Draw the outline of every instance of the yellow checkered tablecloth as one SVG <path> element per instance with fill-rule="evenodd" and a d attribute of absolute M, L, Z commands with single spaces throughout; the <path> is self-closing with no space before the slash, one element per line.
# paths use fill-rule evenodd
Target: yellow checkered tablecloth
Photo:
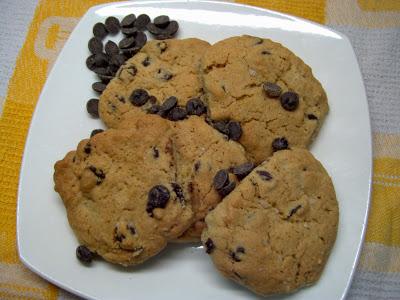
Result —
<path fill-rule="evenodd" d="M 366 86 L 372 121 L 374 152 L 374 168 L 372 204 L 365 244 L 348 299 L 400 299 L 400 0 L 240 0 L 240 2 L 267 8 L 295 15 L 321 23 L 344 33 L 350 38 L 358 58 Z M 18 259 L 16 244 L 16 201 L 19 172 L 24 145 L 29 125 L 38 97 L 47 75 L 60 50 L 79 19 L 90 6 L 110 1 L 96 0 L 25 0 L 21 1 L 1 0 L 0 5 L 0 34 L 2 40 L 0 48 L 0 81 L 8 84 L 0 85 L 0 103 L 4 101 L 0 121 L 0 299 L 66 299 L 75 297 L 59 289 L 27 270 Z M 5 65 L 4 53 L 9 53 L 13 49 L 5 49 L 11 33 L 3 32 L 9 24 L 10 14 L 16 24 L 10 24 L 27 32 L 25 39 L 15 51 L 19 50 L 14 66 Z M 32 8 L 32 14 L 28 16 L 28 7 Z"/>

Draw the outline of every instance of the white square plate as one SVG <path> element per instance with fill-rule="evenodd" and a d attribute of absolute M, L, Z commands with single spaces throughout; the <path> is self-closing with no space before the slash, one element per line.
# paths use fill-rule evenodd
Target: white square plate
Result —
<path fill-rule="evenodd" d="M 123 269 L 104 262 L 96 262 L 90 267 L 83 267 L 75 257 L 76 240 L 68 224 L 63 204 L 53 189 L 53 165 L 82 139 L 88 137 L 92 129 L 102 127 L 101 121 L 89 118 L 85 108 L 86 100 L 95 96 L 90 87 L 96 76 L 85 67 L 85 60 L 88 55 L 87 42 L 91 36 L 93 25 L 111 15 L 121 17 L 130 13 L 147 13 L 151 18 L 165 13 L 181 23 L 178 38 L 197 37 L 213 43 L 230 36 L 246 34 L 270 38 L 283 44 L 299 56 L 309 65 L 326 90 L 330 106 L 330 112 L 311 150 L 324 165 L 334 181 L 340 208 L 340 221 L 337 240 L 321 279 L 317 284 L 285 297 L 300 299 L 340 299 L 344 297 L 349 287 L 364 236 L 369 204 L 371 167 L 371 136 L 368 109 L 364 88 L 356 58 L 348 39 L 341 34 L 314 23 L 286 15 L 253 7 L 229 3 L 206 1 L 146 1 L 142 2 L 128 2 L 97 6 L 90 9 L 76 27 L 59 56 L 42 91 L 32 122 L 26 144 L 20 179 L 18 198 L 17 227 L 18 250 L 22 262 L 33 271 L 57 285 L 83 297 L 101 299 L 231 299 L 258 298 L 249 291 L 222 278 L 213 267 L 211 262 L 199 245 L 172 245 L 157 257 L 139 267 Z"/>

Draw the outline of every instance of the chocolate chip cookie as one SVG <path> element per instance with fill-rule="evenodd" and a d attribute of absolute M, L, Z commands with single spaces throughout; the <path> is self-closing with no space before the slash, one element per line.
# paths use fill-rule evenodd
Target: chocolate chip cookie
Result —
<path fill-rule="evenodd" d="M 190 195 L 186 182 L 181 181 L 176 172 L 176 160 L 174 146 L 175 132 L 160 118 L 154 118 L 151 125 L 147 126 L 145 131 L 135 127 L 124 130 L 112 129 L 98 133 L 90 139 L 81 141 L 76 151 L 69 152 L 64 159 L 56 163 L 54 176 L 55 188 L 63 200 L 67 213 L 69 222 L 80 243 L 92 252 L 96 253 L 108 261 L 126 266 L 138 264 L 160 252 L 166 245 L 168 240 L 177 238 L 192 224 L 193 216 Z"/>
<path fill-rule="evenodd" d="M 261 295 L 290 292 L 303 286 L 315 283 L 319 279 L 336 237 L 338 221 L 338 206 L 332 181 L 322 165 L 305 149 L 280 150 L 251 172 L 206 218 L 207 228 L 203 231 L 202 240 L 207 253 L 211 256 L 215 266 L 223 275 Z"/>
<path fill-rule="evenodd" d="M 165 117 L 181 119 L 187 115 L 183 109 L 190 102 L 201 100 L 203 93 L 202 84 L 199 72 L 200 59 L 204 52 L 209 46 L 207 42 L 193 38 L 178 40 L 149 41 L 137 54 L 122 65 L 115 77 L 107 86 L 100 97 L 99 110 L 100 117 L 108 127 L 115 128 L 127 112 L 132 111 L 164 114 Z"/>
<path fill-rule="evenodd" d="M 327 97 L 319 81 L 313 76 L 312 71 L 302 60 L 285 47 L 268 39 L 249 36 L 241 36 L 226 39 L 215 44 L 207 49 L 202 60 L 201 70 L 204 78 L 204 87 L 208 101 L 210 116 L 215 127 L 228 136 L 239 141 L 250 155 L 254 162 L 260 163 L 278 149 L 308 146 L 313 139 L 322 123 L 328 111 Z"/>

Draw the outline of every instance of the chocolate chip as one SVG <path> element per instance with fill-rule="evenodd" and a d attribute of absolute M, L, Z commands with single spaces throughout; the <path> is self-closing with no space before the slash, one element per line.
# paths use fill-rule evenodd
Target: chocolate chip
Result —
<path fill-rule="evenodd" d="M 238 141 L 240 138 L 242 134 L 242 130 L 240 125 L 238 122 L 234 121 L 230 121 L 227 126 L 228 134 L 229 138 L 233 140 Z"/>
<path fill-rule="evenodd" d="M 177 98 L 174 96 L 170 96 L 172 97 L 167 98 L 162 104 L 160 108 L 160 111 L 165 115 L 177 105 Z"/>
<path fill-rule="evenodd" d="M 133 235 L 137 234 L 136 233 L 135 227 L 130 223 L 128 225 L 127 223 L 127 228 L 131 233 Z"/>
<path fill-rule="evenodd" d="M 261 53 L 264 55 L 269 55 L 272 53 L 266 50 L 263 50 Z"/>
<path fill-rule="evenodd" d="M 139 30 L 135 27 L 123 27 L 121 30 L 121 32 L 127 36 L 134 36 L 138 31 Z"/>
<path fill-rule="evenodd" d="M 108 66 L 109 62 L 109 58 L 106 54 L 102 53 L 97 53 L 94 58 L 96 67 L 104 67 Z"/>
<path fill-rule="evenodd" d="M 288 111 L 292 111 L 296 110 L 299 104 L 299 97 L 297 93 L 293 92 L 286 92 L 281 95 L 280 100 L 281 105 L 284 109 Z"/>
<path fill-rule="evenodd" d="M 128 59 L 132 57 L 138 52 L 139 52 L 140 48 L 135 46 L 130 48 L 125 49 L 121 49 L 121 51 L 125 56 Z"/>
<path fill-rule="evenodd" d="M 169 17 L 165 15 L 161 15 L 157 17 L 156 17 L 153 22 L 155 26 L 156 26 L 160 28 L 164 28 L 169 25 L 170 21 Z"/>
<path fill-rule="evenodd" d="M 159 42 L 158 44 L 157 42 L 157 47 L 159 48 L 161 53 L 162 53 L 167 50 L 168 46 L 166 42 Z"/>
<path fill-rule="evenodd" d="M 91 147 L 90 143 L 87 143 L 84 148 L 84 152 L 87 154 L 90 154 L 91 152 Z"/>
<path fill-rule="evenodd" d="M 194 164 L 194 170 L 197 172 L 200 168 L 201 163 L 202 162 L 198 161 Z"/>
<path fill-rule="evenodd" d="M 236 252 L 241 253 L 243 253 L 244 255 L 245 251 L 245 248 L 241 246 L 239 246 L 236 248 Z"/>
<path fill-rule="evenodd" d="M 89 166 L 89 170 L 93 172 L 99 180 L 101 180 L 105 179 L 106 176 L 102 169 L 97 169 L 97 168 L 93 166 Z"/>
<path fill-rule="evenodd" d="M 164 32 L 154 36 L 156 40 L 164 40 L 173 38 L 173 36 L 169 34 Z"/>
<path fill-rule="evenodd" d="M 123 65 L 126 60 L 126 57 L 122 54 L 115 54 L 117 55 L 113 55 L 110 59 L 110 64 L 115 66 L 119 68 L 119 67 Z"/>
<path fill-rule="evenodd" d="M 134 14 L 130 14 L 126 16 L 122 19 L 122 20 L 120 24 L 123 27 L 133 27 L 136 20 L 136 16 Z"/>
<path fill-rule="evenodd" d="M 118 45 L 114 42 L 110 40 L 105 44 L 105 50 L 106 54 L 110 55 L 111 56 L 119 54 L 119 49 Z"/>
<path fill-rule="evenodd" d="M 152 95 L 153 96 L 150 96 L 148 100 L 150 102 L 148 103 L 155 104 L 157 103 L 157 98 L 156 97 Z"/>
<path fill-rule="evenodd" d="M 181 107 L 174 107 L 173 109 L 169 111 L 168 115 L 168 119 L 169 119 L 172 121 L 177 121 L 182 120 L 186 118 L 187 114 L 185 109 Z"/>
<path fill-rule="evenodd" d="M 247 162 L 232 168 L 232 173 L 236 175 L 239 179 L 243 179 L 245 177 L 254 169 L 255 165 L 251 162 Z"/>
<path fill-rule="evenodd" d="M 123 49 L 127 49 L 133 47 L 135 44 L 135 38 L 133 37 L 127 37 L 123 39 L 119 42 L 119 48 Z"/>
<path fill-rule="evenodd" d="M 301 205 L 297 205 L 297 206 L 291 209 L 287 218 L 288 219 L 294 215 L 302 206 Z"/>
<path fill-rule="evenodd" d="M 171 183 L 171 184 L 173 188 L 173 190 L 175 193 L 180 202 L 181 203 L 185 203 L 185 199 L 182 188 L 181 187 L 181 186 L 176 183 Z"/>
<path fill-rule="evenodd" d="M 146 57 L 142 62 L 142 65 L 146 67 L 150 65 L 150 57 Z"/>
<path fill-rule="evenodd" d="M 146 27 L 148 31 L 152 34 L 156 36 L 163 33 L 163 29 L 162 29 L 158 27 L 153 23 L 148 23 Z"/>
<path fill-rule="evenodd" d="M 103 44 L 101 40 L 98 38 L 94 37 L 90 39 L 88 43 L 88 48 L 90 52 L 94 54 L 101 53 L 102 53 L 103 49 Z"/>
<path fill-rule="evenodd" d="M 227 126 L 229 121 L 221 120 L 219 121 L 212 122 L 212 126 L 217 130 L 222 133 L 228 135 L 229 131 Z"/>
<path fill-rule="evenodd" d="M 159 150 L 154 146 L 153 148 L 152 146 L 153 156 L 154 158 L 158 158 L 159 156 Z"/>
<path fill-rule="evenodd" d="M 76 257 L 82 262 L 86 264 L 88 264 L 92 262 L 94 255 L 94 253 L 89 250 L 86 246 L 82 245 L 81 245 L 76 248 Z"/>
<path fill-rule="evenodd" d="M 213 179 L 213 184 L 214 188 L 218 191 L 222 189 L 228 182 L 229 180 L 229 175 L 227 171 L 228 170 L 222 169 L 217 172 Z"/>
<path fill-rule="evenodd" d="M 93 73 L 94 72 L 98 75 L 109 76 L 111 74 L 109 69 L 108 68 L 100 67 L 95 67 L 97 68 L 93 69 Z"/>
<path fill-rule="evenodd" d="M 126 238 L 124 234 L 118 232 L 118 228 L 116 226 L 114 229 L 114 240 L 120 242 L 121 242 Z"/>
<path fill-rule="evenodd" d="M 134 24 L 136 28 L 137 28 L 142 31 L 146 29 L 146 26 L 151 20 L 149 16 L 145 14 L 142 14 L 138 16 Z"/>
<path fill-rule="evenodd" d="M 308 114 L 307 116 L 309 120 L 318 120 L 318 117 L 313 114 Z"/>
<path fill-rule="evenodd" d="M 90 135 L 90 137 L 96 136 L 95 135 L 100 133 L 104 131 L 103 129 L 96 129 L 92 131 Z"/>
<path fill-rule="evenodd" d="M 89 70 L 92 70 L 96 68 L 95 59 L 95 55 L 93 54 L 89 56 L 86 60 L 86 65 Z"/>
<path fill-rule="evenodd" d="M 97 118 L 99 117 L 98 110 L 99 100 L 97 99 L 90 99 L 87 103 L 86 105 L 87 111 L 92 117 Z"/>
<path fill-rule="evenodd" d="M 233 261 L 234 260 L 236 262 L 240 262 L 241 260 L 236 254 L 235 252 L 231 251 L 229 251 L 229 254 Z"/>
<path fill-rule="evenodd" d="M 146 209 L 147 213 L 151 216 L 153 216 L 153 210 L 156 208 L 165 208 L 170 197 L 170 194 L 168 190 L 165 186 L 161 185 L 156 185 L 149 191 L 148 196 L 148 200 Z"/>
<path fill-rule="evenodd" d="M 100 39 L 101 41 L 108 33 L 106 26 L 103 23 L 99 22 L 95 24 L 93 28 L 93 32 L 94 36 Z"/>
<path fill-rule="evenodd" d="M 107 75 L 97 74 L 97 75 L 102 82 L 106 84 L 111 80 L 113 79 L 113 76 L 109 75 Z"/>
<path fill-rule="evenodd" d="M 116 34 L 119 32 L 120 28 L 120 23 L 118 19 L 116 17 L 110 16 L 105 21 L 105 26 L 107 30 L 110 34 Z"/>
<path fill-rule="evenodd" d="M 146 34 L 142 32 L 138 32 L 135 37 L 135 46 L 138 47 L 142 48 L 146 43 L 147 42 L 147 38 Z"/>
<path fill-rule="evenodd" d="M 233 181 L 230 182 L 222 188 L 223 189 L 218 190 L 218 192 L 221 197 L 225 197 L 226 196 L 231 192 L 233 191 L 236 185 L 237 184 Z"/>
<path fill-rule="evenodd" d="M 160 111 L 161 107 L 160 105 L 153 105 L 146 111 L 151 114 L 156 114 Z"/>
<path fill-rule="evenodd" d="M 206 242 L 205 241 L 206 252 L 207 254 L 211 254 L 215 248 L 215 246 L 212 240 L 213 239 L 208 238 Z"/>
<path fill-rule="evenodd" d="M 288 142 L 285 137 L 281 137 L 274 139 L 272 143 L 272 147 L 274 152 L 277 151 L 281 150 L 288 149 Z"/>
<path fill-rule="evenodd" d="M 173 75 L 170 71 L 163 69 L 158 69 L 156 77 L 160 79 L 168 81 L 169 80 L 173 77 Z"/>
<path fill-rule="evenodd" d="M 260 176 L 262 180 L 268 181 L 272 179 L 272 175 L 268 172 L 263 170 L 257 170 L 256 173 Z"/>
<path fill-rule="evenodd" d="M 165 33 L 172 37 L 177 32 L 179 28 L 179 26 L 178 22 L 174 21 L 171 21 L 165 29 Z"/>
<path fill-rule="evenodd" d="M 268 97 L 275 98 L 280 96 L 282 91 L 281 87 L 278 85 L 274 83 L 270 82 L 266 82 L 263 84 L 263 88 Z"/>
<path fill-rule="evenodd" d="M 101 93 L 105 90 L 106 86 L 107 85 L 102 82 L 96 82 L 92 84 L 92 89 L 97 92 L 100 93 Z"/>
<path fill-rule="evenodd" d="M 206 107 L 202 101 L 198 98 L 192 98 L 194 99 L 190 99 L 186 104 L 187 115 L 195 115 L 199 116 L 205 113 L 206 113 Z"/>
<path fill-rule="evenodd" d="M 129 99 L 131 103 L 135 106 L 141 106 L 145 104 L 148 101 L 149 97 L 149 96 L 146 90 L 142 89 L 137 89 L 133 91 Z"/>

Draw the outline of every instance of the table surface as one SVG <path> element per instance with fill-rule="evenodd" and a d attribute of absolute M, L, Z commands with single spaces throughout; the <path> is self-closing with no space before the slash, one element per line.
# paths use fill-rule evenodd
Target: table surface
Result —
<path fill-rule="evenodd" d="M 400 0 L 240 0 L 239 2 L 267 8 L 299 16 L 326 25 L 347 35 L 352 43 L 358 59 L 366 87 L 373 133 L 374 167 L 372 203 L 365 243 L 348 299 L 400 299 L 400 76 Z M 40 0 L 0 0 L 0 100 L 0 285 L 0 299 L 75 299 L 76 297 L 50 284 L 29 271 L 19 261 L 16 246 L 15 212 L 19 172 L 25 139 L 34 108 L 47 75 L 58 54 L 75 25 L 90 6 L 111 1 L 97 0 Z"/>

